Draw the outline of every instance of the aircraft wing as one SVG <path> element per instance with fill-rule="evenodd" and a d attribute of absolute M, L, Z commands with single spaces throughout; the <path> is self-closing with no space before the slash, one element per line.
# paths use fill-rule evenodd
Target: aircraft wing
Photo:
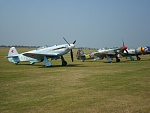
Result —
<path fill-rule="evenodd" d="M 39 60 L 43 59 L 44 55 L 45 56 L 49 58 L 51 58 L 56 57 L 60 55 L 59 53 L 35 53 L 27 52 L 22 54 L 28 57 L 34 58 L 35 59 L 39 59 Z"/>
<path fill-rule="evenodd" d="M 104 57 L 105 55 L 101 53 L 97 52 L 94 52 L 93 55 L 97 57 Z"/>
<path fill-rule="evenodd" d="M 104 53 L 96 52 L 95 51 L 94 56 L 98 57 L 103 58 L 107 56 L 111 57 L 111 58 L 115 57 L 115 53 Z"/>

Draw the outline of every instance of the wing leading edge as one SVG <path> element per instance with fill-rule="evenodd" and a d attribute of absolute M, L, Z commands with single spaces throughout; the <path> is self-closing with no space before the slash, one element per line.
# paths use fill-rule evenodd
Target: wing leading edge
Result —
<path fill-rule="evenodd" d="M 29 57 L 40 60 L 44 58 L 44 56 L 48 57 L 49 58 L 57 57 L 61 55 L 57 53 L 48 53 L 50 54 L 42 53 L 29 53 L 27 52 L 22 54 L 28 57 Z"/>

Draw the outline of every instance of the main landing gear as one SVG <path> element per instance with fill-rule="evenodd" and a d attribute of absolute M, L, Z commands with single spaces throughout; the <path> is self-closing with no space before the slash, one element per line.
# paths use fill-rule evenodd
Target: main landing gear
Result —
<path fill-rule="evenodd" d="M 120 62 L 120 59 L 118 58 L 116 58 L 116 62 Z"/>
<path fill-rule="evenodd" d="M 120 62 L 120 60 L 117 55 L 116 53 L 116 62 Z"/>
<path fill-rule="evenodd" d="M 66 66 L 67 64 L 67 63 L 64 58 L 65 57 L 61 56 L 62 64 L 62 66 Z"/>
<path fill-rule="evenodd" d="M 48 60 L 46 56 L 44 56 L 44 60 L 46 68 L 47 67 L 51 67 L 52 65 Z M 67 63 L 64 58 L 65 57 L 61 56 L 62 66 L 66 66 L 67 64 Z"/>
<path fill-rule="evenodd" d="M 138 61 L 139 60 L 142 59 L 138 56 L 136 56 Z"/>

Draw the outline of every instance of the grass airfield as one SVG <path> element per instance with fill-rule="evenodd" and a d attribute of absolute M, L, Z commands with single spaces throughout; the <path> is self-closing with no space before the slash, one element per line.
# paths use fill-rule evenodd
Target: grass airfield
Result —
<path fill-rule="evenodd" d="M 40 63 L 37 63 L 33 65 L 29 65 L 29 62 L 22 62 L 17 65 L 9 62 L 4 56 L 7 56 L 9 48 L 0 48 L 0 109 L 0 113 L 30 113 L 28 112 L 35 113 L 94 113 L 149 113 L 150 111 L 150 55 L 146 55 L 140 56 L 142 61 L 130 61 L 128 57 L 128 59 L 122 58 L 120 63 L 116 63 L 114 58 L 113 63 L 107 63 L 106 59 L 97 61 L 89 60 L 82 62 L 76 59 L 76 50 L 74 50 L 74 62 L 71 62 L 70 54 L 64 55 L 64 57 L 69 64 L 66 66 L 61 67 L 61 60 L 51 61 L 54 67 L 48 68 L 44 68 L 44 62 Z M 32 49 L 26 48 L 17 48 L 19 53 L 27 51 Z M 92 51 L 86 50 L 85 53 L 91 52 Z"/>

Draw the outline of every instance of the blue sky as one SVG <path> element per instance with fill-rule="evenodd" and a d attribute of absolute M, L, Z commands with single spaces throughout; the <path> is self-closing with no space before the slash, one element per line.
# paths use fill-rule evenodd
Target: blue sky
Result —
<path fill-rule="evenodd" d="M 62 37 L 64 37 L 71 43 L 75 40 L 77 40 L 76 45 L 78 47 L 91 47 L 95 48 L 112 47 L 118 47 L 122 46 L 122 38 L 124 41 L 126 46 L 134 48 L 134 47 L 150 45 L 150 0 L 0 0 L 0 45 L 38 45 L 36 46 L 61 44 L 65 43 Z"/>

